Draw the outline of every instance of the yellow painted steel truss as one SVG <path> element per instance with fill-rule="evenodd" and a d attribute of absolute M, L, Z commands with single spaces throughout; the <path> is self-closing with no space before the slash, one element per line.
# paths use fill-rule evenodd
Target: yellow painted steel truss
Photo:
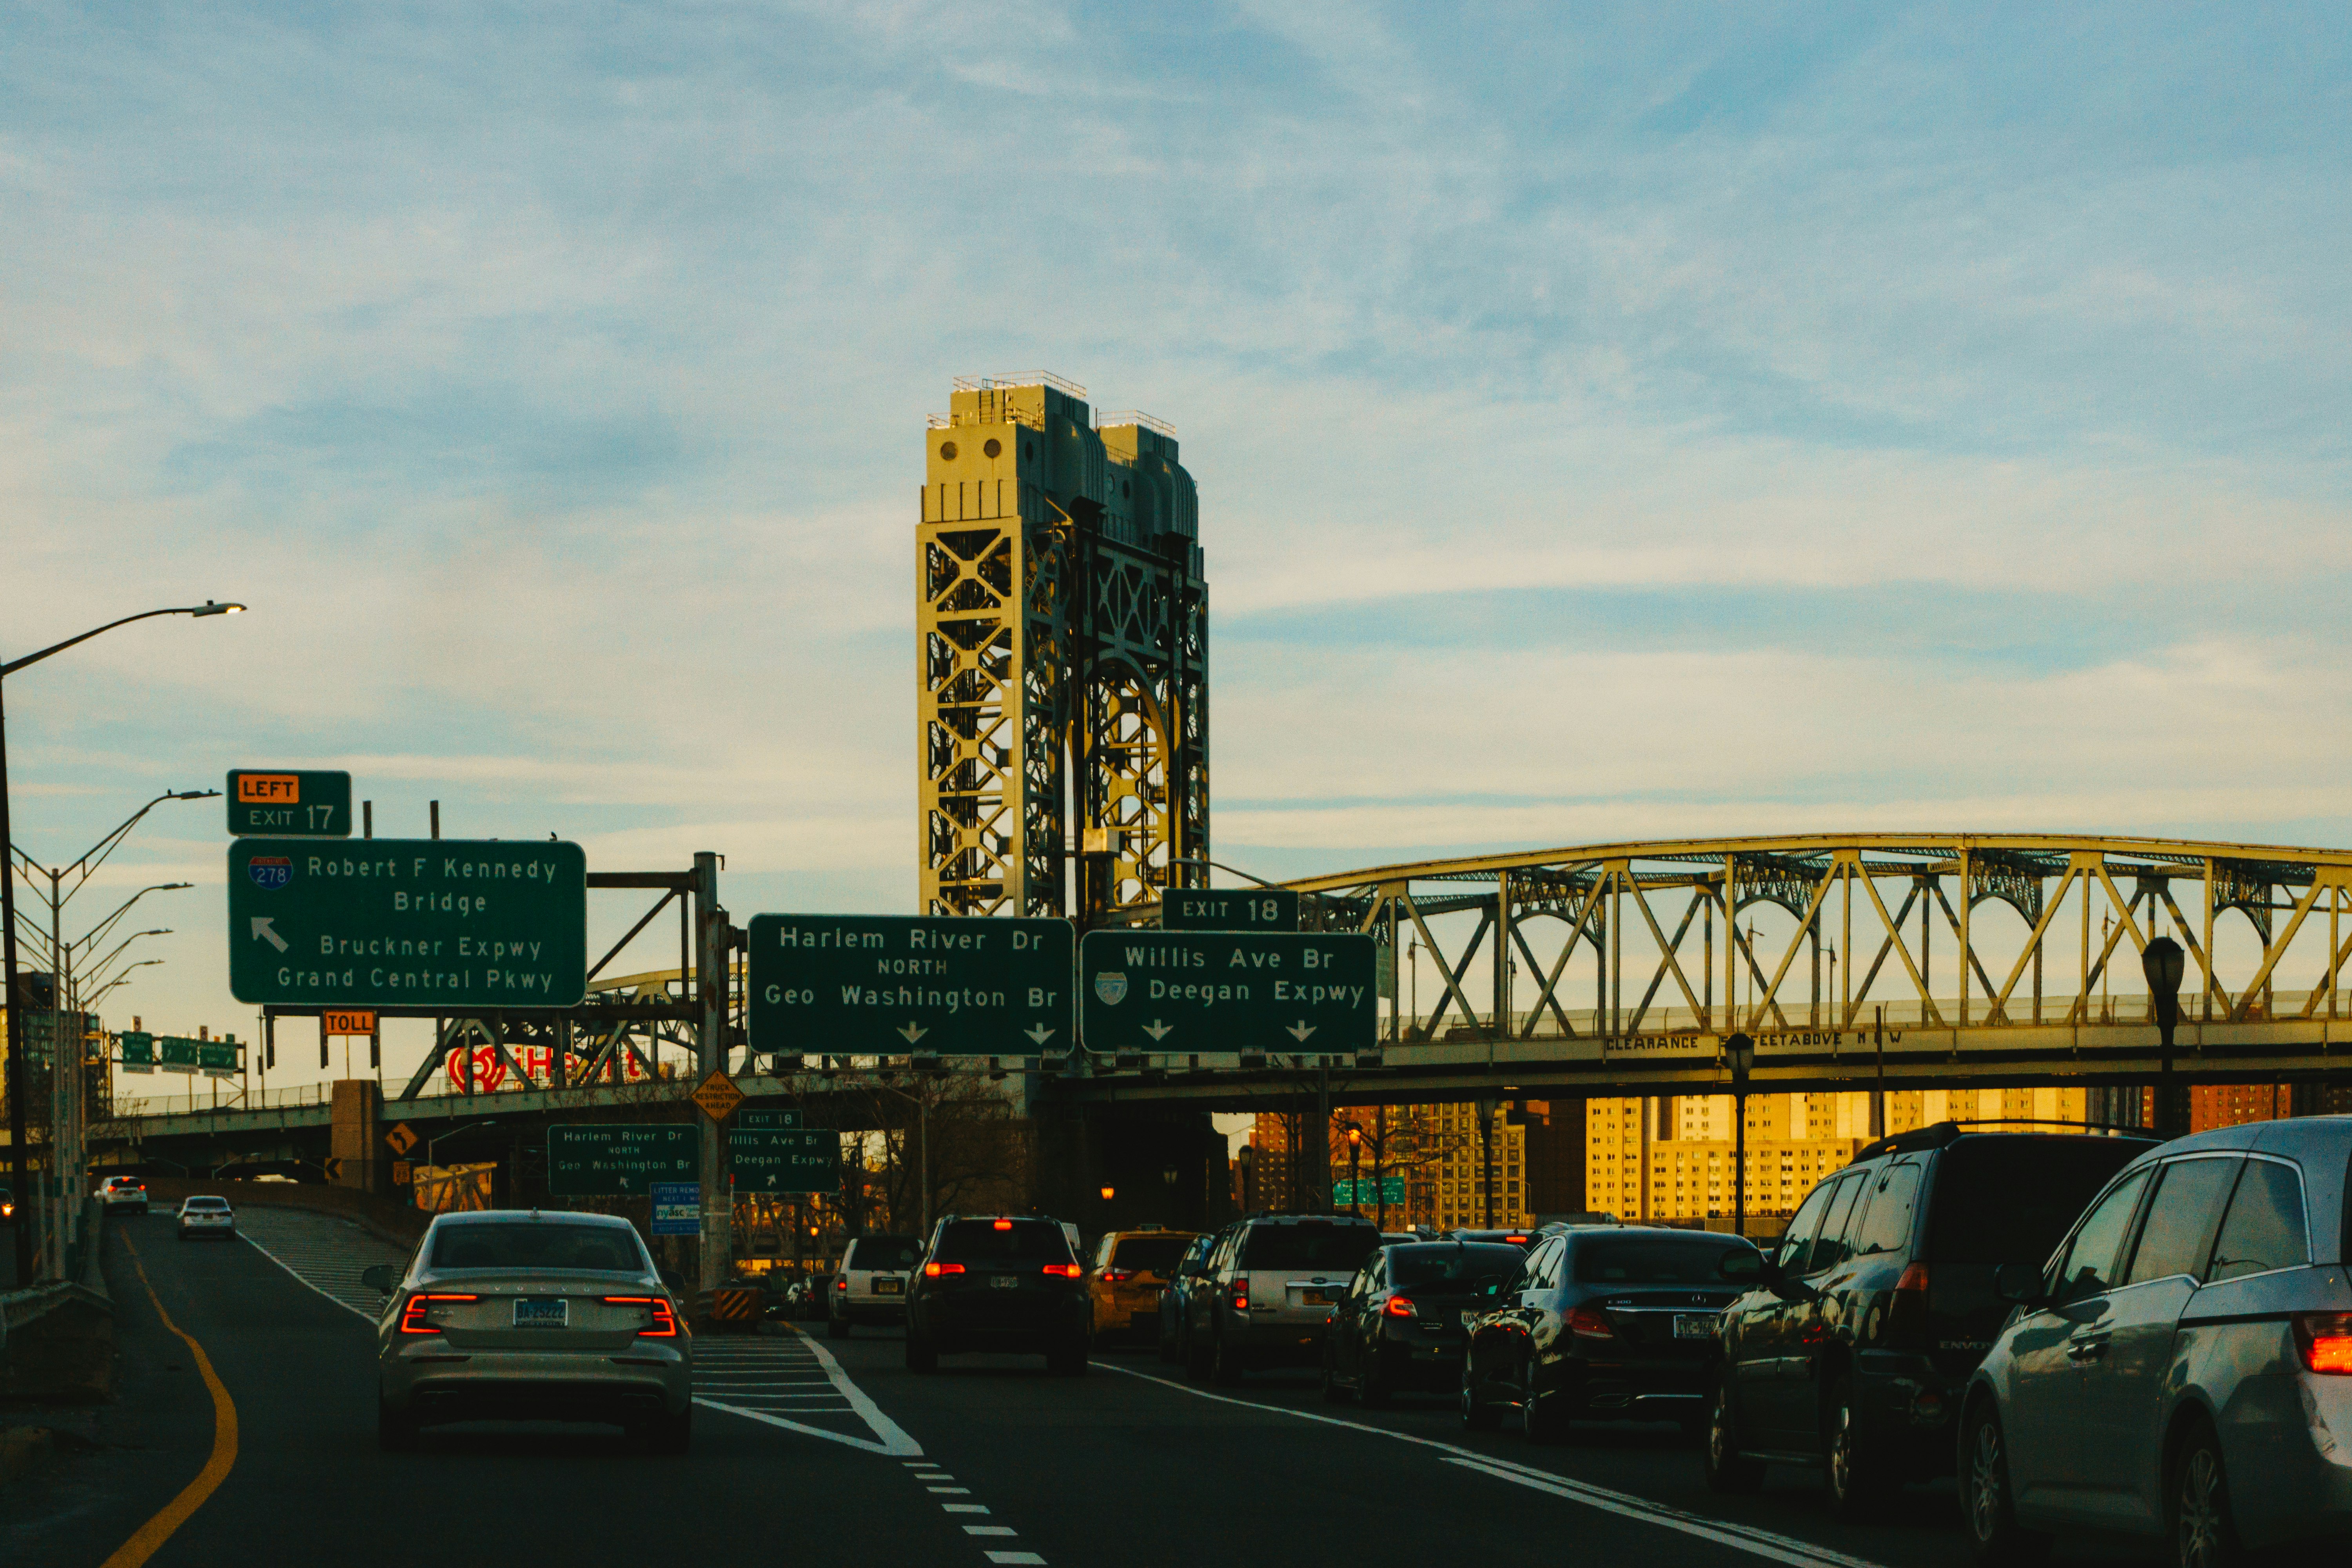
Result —
<path fill-rule="evenodd" d="M 919 793 L 922 909 L 937 914 L 1076 914 L 1082 922 L 1157 900 L 1162 888 L 1205 885 L 1208 831 L 1207 594 L 1197 542 L 1197 496 L 1171 430 L 1145 415 L 1091 416 L 1081 387 L 1037 374 L 957 382 L 949 414 L 931 418 L 918 544 Z"/>

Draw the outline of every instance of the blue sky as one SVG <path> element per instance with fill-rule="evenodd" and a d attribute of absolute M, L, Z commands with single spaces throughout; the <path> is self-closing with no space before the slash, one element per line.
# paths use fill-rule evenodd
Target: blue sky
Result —
<path fill-rule="evenodd" d="M 1271 874 L 1336 868 L 1447 848 L 1807 826 L 2100 829 L 2337 844 L 2352 839 L 2343 700 L 2352 337 L 2352 68 L 2340 12 L 2298 9 L 1221 5 L 152 6 L 133 12 L 27 4 L 1 22 L 0 647 L 15 653 L 151 603 L 236 596 L 251 616 L 126 631 L 9 682 L 19 842 L 61 859 L 161 787 L 214 784 L 236 763 L 350 766 L 386 832 L 418 831 L 435 797 L 452 833 L 564 834 L 607 867 L 726 852 L 734 910 L 910 907 L 913 887 L 910 545 L 922 425 L 954 375 L 1047 368 L 1175 422 L 1197 479 L 1213 596 L 1217 853 Z M 148 820 L 118 870 L 199 880 L 132 989 L 151 1024 L 239 1027 L 218 941 L 219 820 L 210 802 Z"/>

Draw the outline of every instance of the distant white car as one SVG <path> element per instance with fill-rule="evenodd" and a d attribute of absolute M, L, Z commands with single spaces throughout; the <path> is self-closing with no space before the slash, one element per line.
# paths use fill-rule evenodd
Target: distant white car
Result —
<path fill-rule="evenodd" d="M 234 1237 L 237 1232 L 234 1214 L 226 1199 L 216 1196 L 193 1196 L 184 1200 L 176 1215 L 176 1235 L 183 1241 L 200 1237 Z"/>
<path fill-rule="evenodd" d="M 149 1196 L 143 1182 L 141 1178 L 119 1175 L 105 1177 L 98 1185 L 96 1194 L 103 1212 L 110 1215 L 133 1212 L 144 1215 L 149 1210 Z"/>

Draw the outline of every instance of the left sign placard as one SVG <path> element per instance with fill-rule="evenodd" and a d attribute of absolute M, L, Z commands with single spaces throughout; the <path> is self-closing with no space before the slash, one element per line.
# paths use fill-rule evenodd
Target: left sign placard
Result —
<path fill-rule="evenodd" d="M 226 791 L 228 831 L 233 837 L 348 837 L 352 831 L 352 783 L 349 772 L 281 769 L 244 768 L 228 771 Z"/>
<path fill-rule="evenodd" d="M 576 1005 L 585 990 L 585 866 L 581 847 L 561 841 L 371 839 L 329 846 L 304 839 L 244 838 L 230 846 L 227 861 L 231 993 L 247 1004 L 513 1009 Z"/>

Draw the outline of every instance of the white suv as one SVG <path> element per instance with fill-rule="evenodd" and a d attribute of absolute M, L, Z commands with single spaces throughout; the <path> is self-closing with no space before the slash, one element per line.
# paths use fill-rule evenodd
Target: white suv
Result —
<path fill-rule="evenodd" d="M 920 1261 L 923 1243 L 912 1237 L 877 1235 L 854 1237 L 847 1245 L 838 1271 L 826 1294 L 828 1338 L 847 1338 L 856 1323 L 895 1325 L 904 1323 L 908 1277 Z"/>
<path fill-rule="evenodd" d="M 142 1180 L 137 1177 L 118 1175 L 104 1178 L 99 1184 L 96 1194 L 103 1212 L 110 1215 L 134 1212 L 142 1215 L 149 1212 L 149 1195 Z"/>
<path fill-rule="evenodd" d="M 200 1237 L 211 1236 L 227 1239 L 236 1235 L 236 1220 L 230 1205 L 225 1198 L 212 1195 L 199 1195 L 186 1198 L 176 1215 L 176 1235 L 183 1241 Z"/>
<path fill-rule="evenodd" d="M 1187 1368 L 1195 1379 L 1235 1383 L 1246 1369 L 1267 1366 L 1319 1364 L 1328 1321 L 1364 1258 L 1381 1243 L 1381 1233 L 1370 1220 L 1341 1215 L 1255 1214 L 1226 1229 L 1206 1264 L 1206 1273 L 1187 1293 L 1182 1340 Z"/>

